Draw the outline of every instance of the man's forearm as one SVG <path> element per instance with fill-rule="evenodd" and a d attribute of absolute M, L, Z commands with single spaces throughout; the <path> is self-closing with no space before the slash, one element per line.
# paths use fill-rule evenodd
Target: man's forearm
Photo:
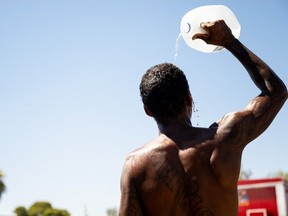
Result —
<path fill-rule="evenodd" d="M 252 52 L 242 44 L 239 40 L 235 39 L 235 40 L 224 47 L 229 50 L 242 64 L 245 67 L 256 86 L 261 90 L 262 94 L 271 96 L 274 95 L 280 96 L 287 98 L 287 90 L 285 85 L 282 81 L 273 71 L 267 64 Z"/>

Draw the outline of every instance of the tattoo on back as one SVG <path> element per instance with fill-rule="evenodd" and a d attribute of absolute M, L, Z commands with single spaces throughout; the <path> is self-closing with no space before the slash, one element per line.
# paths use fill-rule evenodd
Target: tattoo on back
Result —
<path fill-rule="evenodd" d="M 199 190 L 199 186 L 198 182 L 194 180 L 190 180 L 181 172 L 167 159 L 161 159 L 156 155 L 151 155 L 150 159 L 152 167 L 156 168 L 156 172 L 157 176 L 161 182 L 165 184 L 165 185 L 170 191 L 174 193 L 179 203 L 178 203 L 183 210 L 187 216 L 214 216 L 213 212 L 208 208 L 203 205 L 203 200 L 198 194 Z"/>

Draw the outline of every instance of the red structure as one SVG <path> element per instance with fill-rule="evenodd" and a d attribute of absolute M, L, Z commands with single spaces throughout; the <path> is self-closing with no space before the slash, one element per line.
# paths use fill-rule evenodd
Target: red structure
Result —
<path fill-rule="evenodd" d="M 274 178 L 272 179 L 268 179 L 246 180 L 240 180 L 238 183 L 238 193 L 239 207 L 239 211 L 238 215 L 241 216 L 288 216 L 288 182 L 280 178 Z"/>

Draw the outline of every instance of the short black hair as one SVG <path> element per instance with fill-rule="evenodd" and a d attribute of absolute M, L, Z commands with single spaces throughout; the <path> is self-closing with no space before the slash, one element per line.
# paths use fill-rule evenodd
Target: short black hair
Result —
<path fill-rule="evenodd" d="M 189 90 L 189 86 L 185 75 L 181 69 L 174 65 L 170 63 L 163 63 L 154 66 L 147 70 L 147 71 L 143 76 L 140 85 L 140 92 L 143 103 L 156 119 L 158 117 L 168 119 L 176 116 L 183 112 L 185 108 L 188 94 L 190 94 Z"/>

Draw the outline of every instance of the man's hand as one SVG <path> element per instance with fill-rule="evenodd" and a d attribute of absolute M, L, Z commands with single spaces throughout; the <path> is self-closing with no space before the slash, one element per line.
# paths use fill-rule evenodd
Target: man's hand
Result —
<path fill-rule="evenodd" d="M 193 40 L 197 39 L 201 39 L 205 41 L 207 44 L 211 44 L 224 47 L 228 44 L 234 41 L 235 38 L 232 33 L 231 30 L 226 24 L 224 20 L 217 20 L 219 21 L 211 22 L 204 22 L 200 24 L 200 27 L 204 29 L 207 32 L 204 34 L 200 33 L 196 34 L 192 37 Z"/>

